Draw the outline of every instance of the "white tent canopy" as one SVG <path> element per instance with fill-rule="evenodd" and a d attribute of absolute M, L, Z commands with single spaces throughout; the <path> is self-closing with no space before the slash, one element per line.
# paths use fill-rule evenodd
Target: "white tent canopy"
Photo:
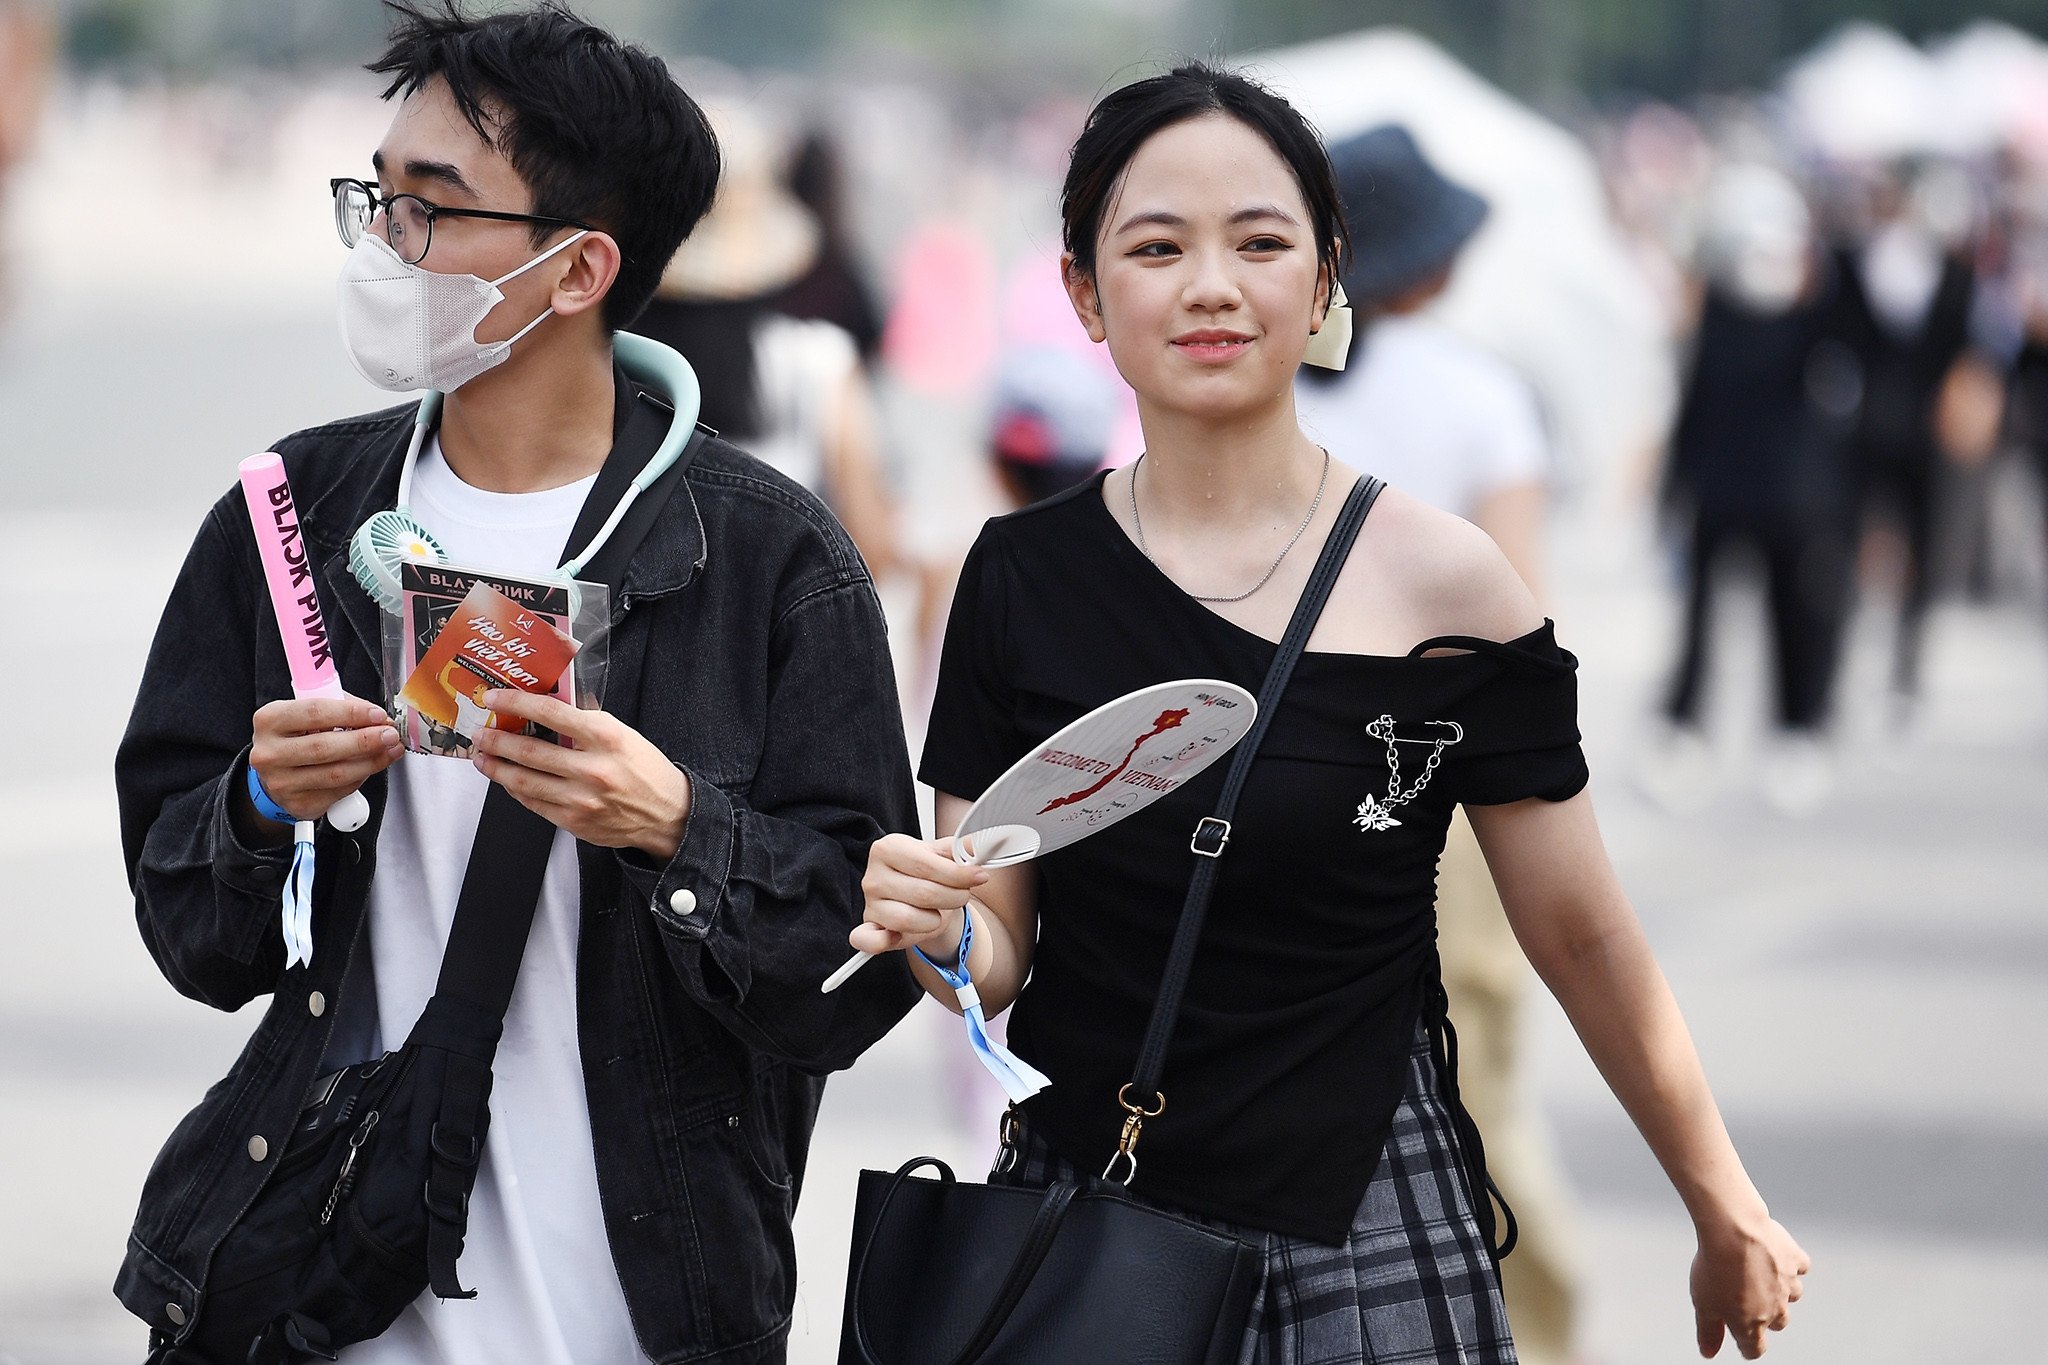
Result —
<path fill-rule="evenodd" d="M 1655 296 L 1613 223 L 1594 158 L 1577 138 L 1491 86 L 1429 42 L 1405 30 L 1379 29 L 1253 54 L 1246 67 L 1296 104 L 1333 144 L 1384 122 L 1404 123 L 1441 171 L 1488 198 L 1493 211 L 1465 254 L 1441 310 L 1445 320 L 1500 353 L 1529 378 L 1547 409 L 1565 469 L 1575 477 L 1607 478 L 1664 436 L 1676 391 L 1672 346 Z"/>
<path fill-rule="evenodd" d="M 1859 22 L 1842 26 L 1793 65 L 1783 86 L 1795 124 L 1822 154 L 1840 161 L 1884 160 L 1948 150 L 1943 141 L 1953 136 L 1953 120 L 1943 117 L 1936 67 L 1925 54 L 1897 33 L 1873 23 Z"/>
<path fill-rule="evenodd" d="M 1983 20 L 1921 50 L 1893 31 L 1868 23 L 1852 23 L 1837 30 L 1791 66 L 1782 87 L 1797 127 L 1824 156 L 1843 161 L 1883 161 L 1912 156 L 1982 157 L 2009 145 L 2040 146 L 2048 129 L 2048 45 L 2009 25 Z"/>

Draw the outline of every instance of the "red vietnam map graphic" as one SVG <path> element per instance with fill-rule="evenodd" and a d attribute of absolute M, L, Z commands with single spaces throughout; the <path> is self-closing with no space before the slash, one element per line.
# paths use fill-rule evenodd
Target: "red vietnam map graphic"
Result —
<path fill-rule="evenodd" d="M 1191 713 L 1187 708 L 1164 710 L 1156 719 L 1151 730 L 1136 739 L 1124 759 L 1110 771 L 1089 787 L 1052 801 L 1037 813 L 1044 815 L 1065 806 L 1085 800 L 1101 791 L 1126 771 L 1142 746 L 1148 741 L 1179 726 Z"/>

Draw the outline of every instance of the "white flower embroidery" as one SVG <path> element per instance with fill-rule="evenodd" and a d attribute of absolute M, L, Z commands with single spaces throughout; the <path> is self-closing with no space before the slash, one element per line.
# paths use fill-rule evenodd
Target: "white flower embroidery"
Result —
<path fill-rule="evenodd" d="M 1368 795 L 1358 807 L 1353 822 L 1363 831 L 1381 831 L 1402 825 L 1401 821 L 1393 816 L 1389 808 L 1380 804 L 1374 796 Z"/>

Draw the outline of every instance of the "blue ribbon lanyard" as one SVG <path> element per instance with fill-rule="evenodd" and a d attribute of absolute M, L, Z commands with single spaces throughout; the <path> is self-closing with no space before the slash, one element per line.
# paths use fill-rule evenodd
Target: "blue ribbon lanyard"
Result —
<path fill-rule="evenodd" d="M 970 1044 L 981 1063 L 999 1083 L 1012 1103 L 1028 1099 L 1051 1084 L 1050 1079 L 988 1035 L 985 1017 L 979 997 L 973 985 L 968 966 L 973 942 L 972 912 L 963 909 L 963 931 L 957 958 L 957 969 L 950 968 L 926 955 L 920 947 L 912 949 L 939 973 L 953 990 L 960 1005 Z"/>
<path fill-rule="evenodd" d="M 282 932 L 287 955 L 286 967 L 310 964 L 313 953 L 312 920 L 314 883 L 316 866 L 315 853 L 316 822 L 298 819 L 294 824 L 294 854 L 285 881 L 282 899 Z"/>
<path fill-rule="evenodd" d="M 312 918 L 316 863 L 315 848 L 317 821 L 299 819 L 272 799 L 253 766 L 246 768 L 246 790 L 259 816 L 273 823 L 292 825 L 294 833 L 294 850 L 281 897 L 281 930 L 287 956 L 286 968 L 310 964 L 313 953 Z"/>

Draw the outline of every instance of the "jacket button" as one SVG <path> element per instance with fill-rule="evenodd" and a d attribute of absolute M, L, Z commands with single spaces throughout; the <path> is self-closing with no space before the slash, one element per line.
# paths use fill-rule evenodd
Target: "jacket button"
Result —
<path fill-rule="evenodd" d="M 175 1301 L 166 1304 L 165 1313 L 172 1325 L 183 1326 L 187 1319 L 187 1314 L 183 1307 Z"/>
<path fill-rule="evenodd" d="M 266 1159 L 268 1152 L 268 1145 L 266 1139 L 259 1134 L 250 1138 L 247 1146 L 248 1154 L 253 1161 L 261 1162 Z"/>
<path fill-rule="evenodd" d="M 307 1004 L 308 1011 L 311 1016 L 317 1018 L 323 1016 L 326 1008 L 326 1001 L 323 993 L 317 990 L 310 993 Z"/>
<path fill-rule="evenodd" d="M 686 887 L 673 892 L 670 898 L 670 906 L 673 912 L 685 916 L 693 914 L 697 906 L 697 896 Z"/>

